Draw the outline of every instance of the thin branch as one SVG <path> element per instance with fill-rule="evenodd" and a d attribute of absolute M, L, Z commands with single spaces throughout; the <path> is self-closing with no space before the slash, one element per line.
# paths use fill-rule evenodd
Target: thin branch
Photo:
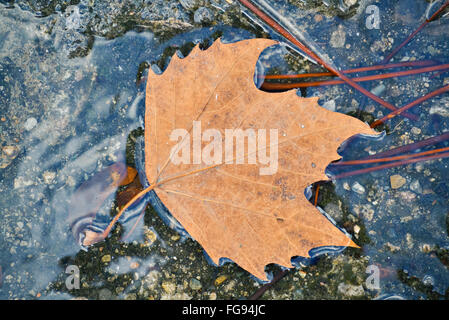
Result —
<path fill-rule="evenodd" d="M 324 67 L 339 77 L 349 85 L 366 96 L 380 104 L 385 107 L 393 111 L 397 110 L 396 107 L 375 95 L 359 85 L 356 82 L 349 78 L 336 68 L 335 68 L 328 63 L 323 60 L 315 53 L 305 45 L 302 43 L 282 26 L 264 12 L 254 5 L 251 1 L 245 0 L 239 0 L 240 3 L 250 10 L 257 16 L 285 38 L 304 52 L 310 57 L 319 63 Z M 416 115 L 403 113 L 402 115 L 408 118 L 413 120 L 417 120 L 419 118 Z"/>
<path fill-rule="evenodd" d="M 428 23 L 436 19 L 441 12 L 447 7 L 449 6 L 449 0 L 447 0 L 430 18 L 425 21 L 411 34 L 397 47 L 382 61 L 383 64 L 388 63 L 400 50 L 402 48 L 410 42 Z"/>
<path fill-rule="evenodd" d="M 445 64 L 441 65 L 402 71 L 382 74 L 351 78 L 356 82 L 361 82 L 377 80 L 414 75 L 422 73 L 432 72 L 440 70 L 444 70 L 449 69 L 449 64 Z M 301 88 L 310 87 L 331 85 L 344 84 L 345 82 L 341 80 L 328 80 L 326 81 L 305 82 L 299 83 L 274 83 L 264 82 L 261 87 L 262 89 L 270 91 L 273 90 L 287 90 L 295 88 Z M 398 109 L 392 113 L 397 113 L 400 109 Z"/>
<path fill-rule="evenodd" d="M 419 98 L 404 106 L 389 114 L 385 116 L 381 119 L 377 120 L 371 124 L 371 128 L 374 128 L 378 126 L 386 121 L 391 119 L 405 111 L 429 99 L 447 92 L 449 92 L 449 85 L 440 88 L 424 96 Z"/>
<path fill-rule="evenodd" d="M 284 277 L 290 270 L 291 269 L 288 269 L 280 271 L 269 283 L 268 283 L 264 285 L 256 291 L 253 295 L 248 298 L 248 300 L 255 300 L 259 299 L 262 295 L 276 283 Z"/>
<path fill-rule="evenodd" d="M 445 152 L 447 153 L 442 153 L 434 155 L 427 156 L 416 158 L 398 161 L 391 163 L 377 166 L 368 168 L 361 169 L 347 172 L 339 174 L 333 177 L 333 179 L 339 179 L 348 177 L 367 173 L 381 170 L 395 167 L 423 161 L 435 160 L 436 159 L 449 157 L 449 152 Z"/>
<path fill-rule="evenodd" d="M 435 145 L 438 143 L 449 140 L 449 131 L 440 135 L 436 136 L 417 142 L 399 147 L 382 152 L 369 156 L 363 159 L 373 159 L 391 156 L 408 152 L 420 149 L 431 145 Z"/>
<path fill-rule="evenodd" d="M 392 162 L 394 161 L 407 159 L 420 157 L 422 156 L 434 154 L 449 151 L 449 147 L 444 147 L 446 148 L 440 148 L 413 154 L 409 154 L 398 156 L 383 158 L 368 159 L 360 160 L 355 160 L 345 161 L 333 163 L 333 165 L 338 166 L 358 165 L 365 164 L 377 163 L 386 162 Z"/>
<path fill-rule="evenodd" d="M 345 70 L 341 71 L 346 74 L 357 73 L 361 72 L 374 71 L 387 69 L 405 67 L 424 67 L 439 64 L 435 61 L 431 60 L 424 60 L 422 61 L 412 61 L 402 62 L 380 65 L 376 65 L 368 67 L 362 67 Z M 295 79 L 315 77 L 335 76 L 335 74 L 328 72 L 321 72 L 317 73 L 310 73 L 290 75 L 261 75 L 257 77 L 265 79 Z"/>

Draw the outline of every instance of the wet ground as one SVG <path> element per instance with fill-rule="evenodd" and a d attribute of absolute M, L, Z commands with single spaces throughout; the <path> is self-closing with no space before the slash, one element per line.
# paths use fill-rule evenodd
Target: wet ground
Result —
<path fill-rule="evenodd" d="M 125 160 L 129 166 L 135 166 L 135 145 L 142 133 L 145 67 L 164 69 L 177 49 L 185 56 L 196 42 L 206 47 L 219 37 L 228 42 L 263 36 L 285 41 L 232 1 L 101 1 L 97 0 L 81 1 L 0 1 L 0 299 L 224 299 L 249 298 L 262 284 L 233 263 L 218 267 L 209 264 L 200 246 L 169 228 L 152 208 L 148 206 L 143 222 L 129 241 L 119 241 L 126 225 L 119 224 L 108 239 L 84 250 L 77 243 L 68 223 L 72 197 L 81 185 L 112 164 Z M 268 299 L 444 299 L 449 297 L 449 203 L 448 160 L 440 159 L 374 172 L 321 184 L 318 203 L 340 228 L 344 228 L 362 248 L 345 250 L 337 254 L 322 254 L 290 272 L 262 297 Z M 408 1 L 344 1 L 269 1 L 276 10 L 309 35 L 308 41 L 315 43 L 320 52 L 341 69 L 377 64 L 423 21 L 428 2 L 424 0 Z M 449 97 L 445 94 L 434 98 L 409 111 L 421 117 L 416 122 L 398 116 L 381 129 L 386 131 L 384 139 L 357 138 L 341 150 L 344 159 L 355 159 L 445 133 L 449 127 Z M 299 95 L 318 96 L 325 107 L 370 122 L 387 114 L 387 110 L 346 86 L 340 85 L 298 91 Z M 449 73 L 444 73 L 432 78 L 429 74 L 364 83 L 365 87 L 397 106 L 401 106 L 449 82 Z M 435 60 L 446 64 L 448 60 L 448 14 L 422 29 L 414 41 L 399 52 L 394 61 Z M 287 46 L 276 46 L 265 51 L 259 59 L 265 73 L 303 73 L 321 69 Z M 80 289 L 69 289 L 66 284 L 68 266 L 77 266 L 80 274 Z M 374 3 L 379 9 L 379 29 L 368 26 L 366 8 Z M 106 201 L 101 215 L 106 223 L 118 209 L 112 196 Z M 379 273 L 379 287 L 375 288 L 365 281 L 373 270 Z M 281 268 L 269 265 L 266 272 L 276 275 Z"/>

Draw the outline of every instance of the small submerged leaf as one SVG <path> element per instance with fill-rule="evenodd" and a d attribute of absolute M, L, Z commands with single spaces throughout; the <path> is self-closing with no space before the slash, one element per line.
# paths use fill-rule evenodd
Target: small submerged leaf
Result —
<path fill-rule="evenodd" d="M 118 187 L 130 184 L 135 179 L 137 172 L 134 168 L 128 167 L 123 163 L 117 162 L 97 173 L 80 186 L 73 195 L 71 199 L 68 220 L 70 226 L 73 234 L 79 243 L 82 243 L 86 234 L 93 231 L 87 230 L 92 224 L 96 215 L 100 210 L 108 198 L 115 193 Z"/>

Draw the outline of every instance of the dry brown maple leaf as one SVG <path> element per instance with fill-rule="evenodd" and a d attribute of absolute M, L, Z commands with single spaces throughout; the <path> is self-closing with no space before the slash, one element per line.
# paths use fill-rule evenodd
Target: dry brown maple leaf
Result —
<path fill-rule="evenodd" d="M 89 245 L 104 239 L 120 216 L 130 205 L 148 191 L 153 190 L 171 213 L 183 226 L 194 239 L 198 241 L 217 265 L 221 257 L 229 258 L 258 278 L 267 280 L 264 268 L 270 262 L 291 268 L 291 256 L 309 257 L 309 250 L 322 246 L 357 246 L 325 217 L 305 198 L 304 189 L 315 181 L 326 180 L 325 167 L 339 157 L 335 149 L 346 139 L 356 134 L 376 134 L 368 125 L 354 118 L 327 110 L 317 105 L 317 98 L 299 98 L 294 90 L 281 93 L 268 93 L 258 90 L 253 81 L 254 68 L 262 50 L 277 42 L 265 39 L 254 39 L 224 45 L 218 40 L 207 51 L 202 51 L 196 46 L 186 59 L 173 57 L 166 71 L 161 76 L 149 71 L 146 93 L 145 134 L 145 169 L 147 178 L 151 185 L 133 198 L 116 216 L 102 234 L 87 230 L 83 244 Z M 227 133 L 240 133 L 243 137 L 240 152 L 238 142 L 228 138 Z"/>
<path fill-rule="evenodd" d="M 221 257 L 227 257 L 258 278 L 267 280 L 264 268 L 270 262 L 291 268 L 291 256 L 309 257 L 309 249 L 322 246 L 357 246 L 325 217 L 305 198 L 304 191 L 306 187 L 316 181 L 328 179 L 324 172 L 326 167 L 331 161 L 339 158 L 336 150 L 343 141 L 356 134 L 375 134 L 368 125 L 354 118 L 327 110 L 317 105 L 317 98 L 299 98 L 294 90 L 281 93 L 266 93 L 257 89 L 253 80 L 255 65 L 262 50 L 277 42 L 265 39 L 252 39 L 226 45 L 217 40 L 209 49 L 202 51 L 197 45 L 186 58 L 181 59 L 174 55 L 166 71 L 161 75 L 149 73 L 146 92 L 145 137 L 146 175 L 158 197 L 194 239 L 198 241 L 217 265 Z M 200 122 L 202 133 L 209 129 L 219 130 L 216 139 L 226 137 L 225 129 L 266 129 L 267 135 L 270 129 L 278 129 L 278 144 L 268 143 L 264 151 L 268 154 L 278 148 L 278 165 L 276 173 L 261 175 L 260 168 L 266 166 L 262 164 L 236 164 L 242 157 L 227 158 L 222 146 L 222 163 L 174 164 L 173 153 L 181 154 L 183 143 L 193 145 L 194 121 Z M 185 129 L 184 138 L 174 139 L 172 135 L 175 129 Z M 253 149 L 244 154 L 245 159 L 254 153 Z M 210 142 L 202 141 L 201 145 L 202 151 Z M 262 144 L 257 144 L 257 152 L 261 151 Z"/>

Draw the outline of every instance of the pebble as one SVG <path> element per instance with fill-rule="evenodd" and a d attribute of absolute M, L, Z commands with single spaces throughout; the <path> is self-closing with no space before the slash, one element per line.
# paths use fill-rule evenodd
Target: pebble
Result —
<path fill-rule="evenodd" d="M 323 105 L 324 108 L 330 111 L 331 111 L 335 112 L 336 108 L 336 105 L 335 100 L 332 100 L 325 102 Z"/>
<path fill-rule="evenodd" d="M 145 236 L 145 239 L 148 244 L 149 245 L 153 244 L 157 239 L 157 235 L 156 234 L 154 231 L 150 229 L 146 229 L 144 232 Z"/>
<path fill-rule="evenodd" d="M 164 281 L 161 286 L 162 286 L 163 290 L 167 293 L 171 295 L 173 295 L 176 291 L 176 285 L 174 283 L 170 282 Z"/>
<path fill-rule="evenodd" d="M 301 269 L 298 273 L 303 280 L 307 275 L 308 274 L 304 271 L 302 270 Z"/>
<path fill-rule="evenodd" d="M 356 182 L 352 185 L 351 189 L 353 189 L 351 190 L 359 194 L 363 194 L 365 193 L 365 189 L 360 183 Z"/>
<path fill-rule="evenodd" d="M 361 215 L 364 219 L 371 222 L 374 216 L 374 210 L 370 204 L 365 204 L 367 205 L 355 205 L 354 208 L 354 212 L 360 217 Z"/>
<path fill-rule="evenodd" d="M 398 246 L 394 245 L 389 242 L 388 242 L 384 245 L 392 252 L 396 252 L 400 251 L 401 248 Z"/>
<path fill-rule="evenodd" d="M 57 173 L 49 171 L 45 171 L 43 174 L 43 179 L 45 184 L 52 184 L 54 179 L 55 179 Z"/>
<path fill-rule="evenodd" d="M 37 124 L 37 120 L 33 117 L 30 118 L 29 118 L 25 121 L 24 125 L 24 129 L 27 131 L 31 131 Z"/>
<path fill-rule="evenodd" d="M 439 105 L 435 105 L 431 107 L 429 111 L 429 114 L 437 114 L 444 117 L 449 117 L 449 107 Z"/>
<path fill-rule="evenodd" d="M 406 236 L 407 247 L 410 249 L 414 248 L 413 247 L 413 239 L 410 233 L 407 233 Z"/>
<path fill-rule="evenodd" d="M 8 146 L 4 146 L 2 149 L 2 151 L 5 155 L 11 159 L 12 157 L 12 159 L 16 157 L 19 151 L 19 148 L 17 146 L 9 145 Z"/>
<path fill-rule="evenodd" d="M 433 277 L 429 275 L 425 275 L 423 279 L 423 284 L 427 286 L 433 286 L 435 285 L 435 281 Z"/>
<path fill-rule="evenodd" d="M 321 22 L 323 20 L 323 16 L 319 14 L 318 14 L 314 16 L 314 21 L 317 23 Z"/>
<path fill-rule="evenodd" d="M 222 275 L 218 277 L 217 277 L 214 283 L 215 283 L 215 286 L 219 286 L 220 285 L 225 281 L 227 280 L 227 276 L 226 275 Z"/>
<path fill-rule="evenodd" d="M 420 128 L 414 127 L 412 127 L 411 132 L 416 135 L 422 134 L 420 133 L 422 132 Z"/>
<path fill-rule="evenodd" d="M 195 0 L 179 0 L 180 3 L 183 8 L 187 9 L 191 9 L 193 8 L 195 4 Z"/>
<path fill-rule="evenodd" d="M 351 7 L 355 5 L 356 3 L 357 5 L 358 0 L 344 0 L 344 4 L 349 7 Z"/>
<path fill-rule="evenodd" d="M 432 247 L 428 244 L 422 244 L 420 249 L 422 249 L 420 250 L 424 253 L 429 253 L 432 249 Z"/>
<path fill-rule="evenodd" d="M 137 300 L 137 295 L 134 293 L 129 293 L 131 294 L 127 294 L 125 297 L 125 300 Z"/>
<path fill-rule="evenodd" d="M 20 176 L 14 179 L 14 189 L 22 188 L 25 187 L 33 185 L 35 183 L 31 180 L 27 180 L 26 178 Z"/>
<path fill-rule="evenodd" d="M 383 84 L 379 84 L 379 85 L 372 89 L 371 92 L 373 94 L 377 96 L 381 95 L 386 89 L 386 86 Z"/>
<path fill-rule="evenodd" d="M 194 278 L 191 278 L 189 284 L 189 286 L 191 289 L 196 291 L 201 289 L 202 287 L 202 285 L 200 281 Z"/>
<path fill-rule="evenodd" d="M 416 194 L 412 192 L 408 191 L 404 191 L 399 193 L 399 196 L 401 200 L 401 202 L 411 202 L 415 200 L 416 196 Z"/>
<path fill-rule="evenodd" d="M 349 297 L 363 296 L 364 294 L 365 293 L 362 285 L 353 285 L 344 283 L 340 283 L 338 286 L 338 291 L 342 294 Z"/>
<path fill-rule="evenodd" d="M 394 175 L 390 176 L 390 181 L 391 187 L 392 189 L 396 189 L 400 188 L 406 183 L 406 179 L 399 175 Z"/>
<path fill-rule="evenodd" d="M 112 293 L 109 289 L 105 288 L 104 288 L 100 290 L 98 294 L 98 299 L 101 300 L 110 300 L 112 297 Z"/>
<path fill-rule="evenodd" d="M 419 180 L 417 180 L 413 181 L 410 185 L 410 189 L 415 192 L 421 194 L 422 192 L 422 188 L 420 183 Z"/>
<path fill-rule="evenodd" d="M 207 8 L 205 7 L 201 7 L 197 9 L 194 14 L 194 22 L 197 23 L 201 23 L 208 22 L 212 21 L 213 17 L 213 15 L 211 11 Z"/>
<path fill-rule="evenodd" d="M 2 153 L 0 156 L 0 169 L 6 168 L 6 167 L 10 165 L 15 158 L 16 158 L 19 153 L 19 148 L 15 146 L 4 146 L 2 149 Z"/>
<path fill-rule="evenodd" d="M 330 45 L 334 48 L 343 48 L 345 44 L 346 40 L 346 33 L 344 30 L 343 26 L 340 25 L 337 30 L 336 30 L 331 34 Z"/>
<path fill-rule="evenodd" d="M 343 212 L 341 208 L 341 207 L 336 204 L 331 202 L 326 205 L 324 209 L 327 214 L 331 216 L 334 220 L 339 221 L 341 221 L 343 217 Z"/>

